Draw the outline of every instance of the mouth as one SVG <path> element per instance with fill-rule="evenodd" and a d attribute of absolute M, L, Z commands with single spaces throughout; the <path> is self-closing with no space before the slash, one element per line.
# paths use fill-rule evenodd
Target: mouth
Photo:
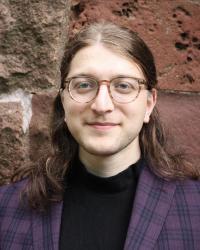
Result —
<path fill-rule="evenodd" d="M 87 123 L 87 125 L 97 130 L 109 130 L 119 125 L 118 123 L 106 122 L 94 122 L 90 123 Z"/>

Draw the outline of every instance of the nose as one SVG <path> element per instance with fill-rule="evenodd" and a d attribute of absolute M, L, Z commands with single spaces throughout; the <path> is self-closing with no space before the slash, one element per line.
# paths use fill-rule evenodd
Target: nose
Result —
<path fill-rule="evenodd" d="M 113 111 L 114 107 L 114 105 L 111 97 L 109 93 L 108 87 L 106 85 L 102 85 L 99 87 L 99 91 L 96 97 L 92 103 L 91 105 L 91 109 L 97 113 L 101 114 L 102 113 L 109 112 Z"/>

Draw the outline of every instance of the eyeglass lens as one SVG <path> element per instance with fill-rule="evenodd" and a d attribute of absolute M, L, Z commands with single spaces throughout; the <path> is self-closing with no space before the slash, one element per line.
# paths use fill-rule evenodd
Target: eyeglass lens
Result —
<path fill-rule="evenodd" d="M 125 103 L 133 101 L 137 96 L 140 88 L 137 79 L 126 77 L 121 77 L 111 80 L 109 85 L 108 86 L 111 97 L 117 102 Z M 99 86 L 100 85 L 96 79 L 94 79 L 86 77 L 77 77 L 71 79 L 68 86 L 69 92 L 72 98 L 78 102 L 88 102 L 94 99 L 95 99 L 96 95 L 98 94 Z"/>

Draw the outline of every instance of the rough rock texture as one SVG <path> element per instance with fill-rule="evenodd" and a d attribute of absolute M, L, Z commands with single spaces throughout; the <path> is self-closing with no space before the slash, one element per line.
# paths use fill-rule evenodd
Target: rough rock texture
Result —
<path fill-rule="evenodd" d="M 2 179 L 3 177 L 5 183 L 8 181 L 10 172 L 12 172 L 17 168 L 24 164 L 26 153 L 26 138 L 23 133 L 20 125 L 22 124 L 22 108 L 20 103 L 15 102 L 10 102 L 8 103 L 0 103 L 0 132 L 1 130 L 0 137 L 0 174 L 2 171 L 3 176 L 0 175 L 0 184 L 3 180 Z"/>
<path fill-rule="evenodd" d="M 8 182 L 13 170 L 23 166 L 25 167 L 36 160 L 38 155 L 37 150 L 49 140 L 45 133 L 46 120 L 39 117 L 40 121 L 44 121 L 45 126 L 40 127 L 39 121 L 34 125 L 35 115 L 35 110 L 39 109 L 45 118 L 45 109 L 42 103 L 47 101 L 39 98 L 35 101 L 37 94 L 44 92 L 47 98 L 51 98 L 51 92 L 59 86 L 60 78 L 59 65 L 67 39 L 68 34 L 69 4 L 69 0 L 39 1 L 31 0 L 27 1 L 21 0 L 2 0 L 0 3 L 0 183 Z M 29 94 L 34 93 L 33 102 L 31 107 L 31 98 Z M 34 113 L 32 121 L 31 119 L 32 113 Z M 31 125 L 29 130 L 30 120 Z"/>
<path fill-rule="evenodd" d="M 169 143 L 175 143 L 176 147 L 185 154 L 185 157 L 198 166 L 200 161 L 200 155 L 199 151 L 200 147 L 200 136 L 199 138 L 200 130 L 200 99 L 198 95 L 186 95 L 174 93 L 166 94 L 168 93 L 160 93 L 158 97 L 158 108 L 160 112 L 161 119 L 165 125 L 167 134 L 168 132 L 171 136 L 171 140 L 170 138 Z"/>
<path fill-rule="evenodd" d="M 154 0 L 150 1 L 144 0 L 115 0 L 109 1 L 95 0 L 80 0 L 82 1 L 73 0 L 72 3 L 73 4 L 72 8 L 73 14 L 71 24 L 72 33 L 78 30 L 84 25 L 102 19 L 112 21 L 119 24 L 127 26 L 139 33 L 141 37 L 145 40 L 152 50 L 155 57 L 158 69 L 159 81 L 159 87 L 163 89 L 186 91 L 200 91 L 200 73 L 199 69 L 200 57 L 200 1 L 180 0 L 182 1 Z"/>
<path fill-rule="evenodd" d="M 34 92 L 41 89 L 48 89 L 55 85 L 59 82 L 58 63 L 62 54 L 62 49 L 67 32 L 67 21 L 68 1 L 64 0 L 47 1 L 47 0 L 42 1 L 28 0 L 30 1 L 18 0 L 2 0 L 0 4 L 0 88 L 0 92 L 7 92 L 19 88 L 27 89 Z"/>
<path fill-rule="evenodd" d="M 39 158 L 43 157 L 45 152 L 46 152 L 50 149 L 49 140 L 49 129 L 50 115 L 52 112 L 52 108 L 53 100 L 55 96 L 56 92 L 55 91 L 47 94 L 43 93 L 38 93 L 34 95 L 33 96 L 32 102 L 33 108 L 33 115 L 30 123 L 29 138 L 31 143 L 30 144 L 30 148 L 29 153 L 30 159 L 32 162 L 36 162 Z"/>

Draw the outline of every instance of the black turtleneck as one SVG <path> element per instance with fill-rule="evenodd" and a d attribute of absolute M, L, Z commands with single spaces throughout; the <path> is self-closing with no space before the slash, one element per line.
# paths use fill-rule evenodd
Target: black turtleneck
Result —
<path fill-rule="evenodd" d="M 139 175 L 142 165 L 142 160 L 139 161 L 120 173 L 114 176 L 104 178 L 95 176 L 87 171 L 80 161 L 76 161 L 68 176 L 66 181 L 67 185 L 64 196 L 60 237 L 60 250 L 122 250 L 124 245 L 131 213 L 134 198 Z"/>

